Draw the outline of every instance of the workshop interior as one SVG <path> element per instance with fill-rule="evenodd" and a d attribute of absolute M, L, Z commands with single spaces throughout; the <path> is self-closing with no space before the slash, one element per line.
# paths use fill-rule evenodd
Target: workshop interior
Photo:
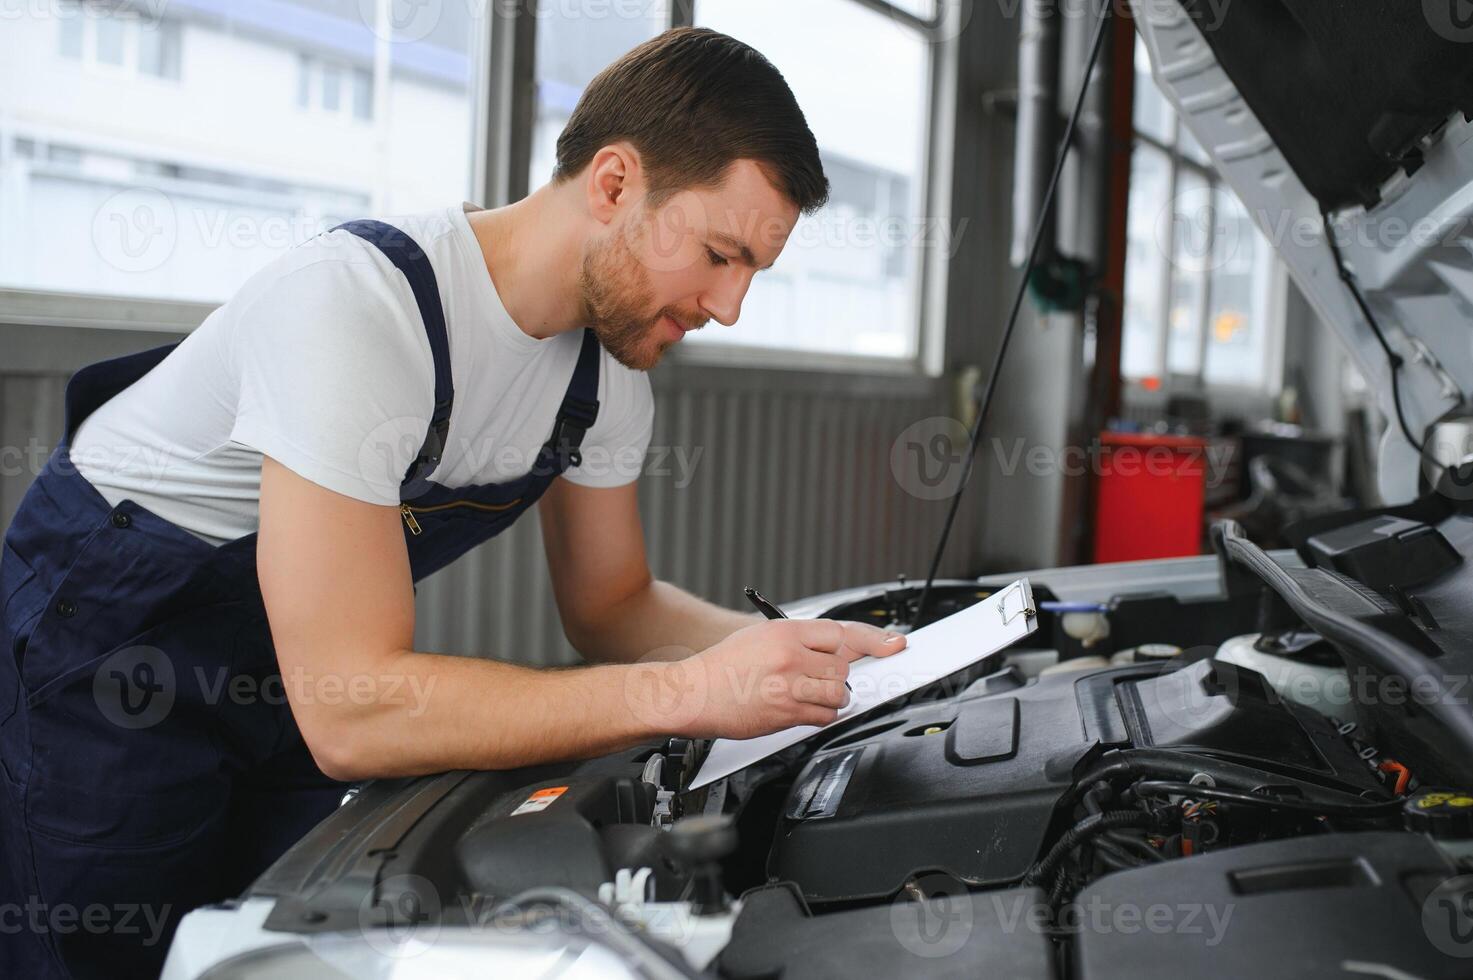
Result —
<path fill-rule="evenodd" d="M 1473 19 L 1459 0 L 627 0 L 50 0 L 0 8 L 0 527 L 8 526 L 63 433 L 69 379 L 87 365 L 180 341 L 268 261 L 342 223 L 459 204 L 496 208 L 521 200 L 553 176 L 559 136 L 593 78 L 627 51 L 674 27 L 707 27 L 747 42 L 779 68 L 808 119 L 832 189 L 826 207 L 799 220 L 776 266 L 754 279 L 737 325 L 694 331 L 651 372 L 655 424 L 637 485 L 651 571 L 711 602 L 748 613 L 754 587 L 777 617 L 855 621 L 906 634 L 937 670 L 770 749 L 674 735 L 590 759 L 363 781 L 236 897 L 189 911 L 159 941 L 166 980 L 540 976 L 639 978 L 987 977 L 1107 980 L 1190 976 L 1452 978 L 1473 976 L 1473 567 L 1473 166 Z M 584 662 L 564 633 L 534 516 L 416 585 L 413 648 L 562 670 Z M 0 902 L 0 928 L 30 916 L 11 896 Z M 8 771 L 4 807 L 27 807 Z M 0 731 L 22 713 L 0 702 Z"/>

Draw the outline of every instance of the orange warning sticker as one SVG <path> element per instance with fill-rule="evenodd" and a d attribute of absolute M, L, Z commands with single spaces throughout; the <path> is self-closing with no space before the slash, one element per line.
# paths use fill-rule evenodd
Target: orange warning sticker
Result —
<path fill-rule="evenodd" d="M 543 810 L 549 806 L 559 797 L 570 788 L 566 786 L 558 786 L 545 788 L 535 791 L 510 814 L 516 815 Z"/>

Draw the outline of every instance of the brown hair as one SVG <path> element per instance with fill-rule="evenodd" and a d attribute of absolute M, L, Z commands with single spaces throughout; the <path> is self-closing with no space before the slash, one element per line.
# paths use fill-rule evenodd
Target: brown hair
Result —
<path fill-rule="evenodd" d="M 718 185 L 736 160 L 749 159 L 761 166 L 769 181 L 803 213 L 810 214 L 826 204 L 829 190 L 815 139 L 783 75 L 756 49 L 723 34 L 704 28 L 677 28 L 666 32 L 632 50 L 592 79 L 558 140 L 554 182 L 563 182 L 585 169 L 601 147 L 627 139 L 639 152 L 648 176 L 651 203 L 657 205 L 678 189 Z"/>

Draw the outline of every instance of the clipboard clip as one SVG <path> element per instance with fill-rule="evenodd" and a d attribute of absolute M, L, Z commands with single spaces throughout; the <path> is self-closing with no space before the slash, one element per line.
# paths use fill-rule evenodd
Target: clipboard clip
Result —
<path fill-rule="evenodd" d="M 1005 627 L 1020 617 L 1031 619 L 1037 615 L 1036 609 L 1029 604 L 1030 597 L 1020 581 L 1007 588 L 998 597 L 998 608 L 1002 623 Z M 1008 610 L 1008 600 L 1015 591 L 1019 598 L 1019 607 L 1010 614 Z"/>

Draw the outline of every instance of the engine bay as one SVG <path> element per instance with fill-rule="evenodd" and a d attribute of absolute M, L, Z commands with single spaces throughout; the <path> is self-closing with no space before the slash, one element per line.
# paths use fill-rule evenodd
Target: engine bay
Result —
<path fill-rule="evenodd" d="M 1305 534 L 1299 554 L 1260 552 L 1231 527 L 1219 529 L 1216 592 L 1134 587 L 1084 602 L 1077 582 L 1061 597 L 1043 574 L 1032 579 L 1040 626 L 1024 645 L 789 748 L 726 779 L 689 791 L 707 743 L 677 738 L 582 763 L 370 783 L 273 867 L 242 901 L 261 904 L 263 932 L 311 937 L 364 929 L 393 931 L 430 918 L 440 930 L 518 927 L 603 911 L 677 975 L 747 978 L 873 975 L 1146 978 L 1196 970 L 1205 975 L 1467 977 L 1455 938 L 1472 925 L 1473 756 L 1443 718 L 1468 709 L 1452 689 L 1473 663 L 1473 638 L 1462 637 L 1469 523 L 1461 515 L 1365 515 Z M 814 600 L 803 613 L 902 625 L 916 591 L 905 583 Z M 938 584 L 932 611 L 938 618 L 992 593 L 985 581 Z M 1386 654 L 1406 646 L 1436 669 L 1437 688 L 1395 669 Z"/>

